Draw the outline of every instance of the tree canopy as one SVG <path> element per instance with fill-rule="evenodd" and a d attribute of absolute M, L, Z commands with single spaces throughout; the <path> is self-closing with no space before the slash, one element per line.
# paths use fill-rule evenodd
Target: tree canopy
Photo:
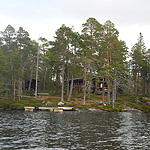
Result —
<path fill-rule="evenodd" d="M 50 93 L 54 93 L 61 94 L 61 102 L 64 98 L 65 93 L 68 97 L 68 101 L 70 101 L 73 90 L 73 80 L 77 78 L 83 79 L 82 91 L 84 92 L 83 104 L 86 104 L 86 97 L 89 97 L 91 92 L 93 77 L 97 77 L 104 79 L 107 85 L 107 102 L 110 103 L 110 96 L 112 96 L 112 102 L 113 106 L 117 95 L 119 94 L 150 94 L 149 88 L 150 84 L 150 50 L 146 49 L 142 33 L 140 33 L 137 41 L 129 52 L 125 42 L 119 39 L 119 31 L 115 28 L 115 24 L 109 20 L 102 24 L 98 22 L 95 18 L 88 18 L 85 23 L 82 24 L 83 28 L 80 34 L 73 29 L 63 24 L 60 28 L 56 30 L 53 41 L 50 41 L 44 37 L 39 37 L 40 45 L 39 65 L 38 88 L 39 91 L 47 91 Z M 12 92 L 14 101 L 16 88 L 21 95 L 22 90 L 31 90 L 32 79 L 36 79 L 36 62 L 37 58 L 38 42 L 31 39 L 29 34 L 23 27 L 19 27 L 18 32 L 9 24 L 4 31 L 1 31 L 0 42 L 0 91 L 2 95 L 8 88 L 11 94 Z M 102 94 L 106 94 L 103 87 Z M 97 78 L 95 82 L 99 82 Z"/>

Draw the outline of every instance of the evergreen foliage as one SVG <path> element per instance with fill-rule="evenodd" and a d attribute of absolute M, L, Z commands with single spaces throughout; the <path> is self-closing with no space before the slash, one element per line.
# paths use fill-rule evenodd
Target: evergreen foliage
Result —
<path fill-rule="evenodd" d="M 104 102 L 104 94 L 107 94 L 107 102 L 112 104 L 114 109 L 115 100 L 118 94 L 132 94 L 133 90 L 135 95 L 144 94 L 150 94 L 150 50 L 146 49 L 142 33 L 140 33 L 137 43 L 133 46 L 129 55 L 125 42 L 119 39 L 119 33 L 114 24 L 109 20 L 104 23 L 104 25 L 100 24 L 95 18 L 89 18 L 82 24 L 83 28 L 80 34 L 73 29 L 63 24 L 60 28 L 56 30 L 53 42 L 43 37 L 39 37 L 40 47 L 39 70 L 38 82 L 38 90 L 53 93 L 61 94 L 61 101 L 64 101 L 64 93 L 70 102 L 73 89 L 73 80 L 76 78 L 82 78 L 84 81 L 84 85 L 82 85 L 84 98 L 83 99 L 83 105 L 86 105 L 86 97 L 89 98 L 90 96 L 92 84 L 92 77 L 99 77 L 107 79 L 107 93 L 105 93 L 105 88 L 102 89 L 103 100 Z M 0 43 L 0 92 L 12 95 L 14 100 L 17 95 L 20 97 L 22 93 L 22 89 L 31 91 L 32 87 L 31 84 L 36 75 L 36 66 L 38 43 L 30 38 L 29 33 L 21 27 L 17 31 L 10 25 L 8 25 L 5 30 L 1 32 Z M 127 62 L 127 56 L 130 56 L 130 61 Z M 96 78 L 96 83 L 99 84 L 99 79 Z M 16 94 L 16 89 L 18 90 L 18 94 Z M 26 86 L 27 80 L 29 84 Z M 110 100 L 112 95 L 112 101 Z"/>

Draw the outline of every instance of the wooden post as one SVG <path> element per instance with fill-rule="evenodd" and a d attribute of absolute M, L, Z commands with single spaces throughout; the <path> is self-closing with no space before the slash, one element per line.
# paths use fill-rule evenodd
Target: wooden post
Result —
<path fill-rule="evenodd" d="M 53 112 L 53 109 L 49 109 L 50 112 Z"/>
<path fill-rule="evenodd" d="M 54 109 L 54 112 L 59 113 L 63 113 L 63 110 L 61 109 Z"/>
<path fill-rule="evenodd" d="M 25 109 L 26 112 L 33 112 L 33 109 Z"/>

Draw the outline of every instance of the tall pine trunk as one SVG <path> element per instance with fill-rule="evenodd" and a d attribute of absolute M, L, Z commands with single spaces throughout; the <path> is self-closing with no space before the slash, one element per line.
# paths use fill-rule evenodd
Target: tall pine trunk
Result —
<path fill-rule="evenodd" d="M 69 69 L 67 69 L 67 96 L 69 96 Z"/>
<path fill-rule="evenodd" d="M 145 80 L 147 79 L 143 78 L 143 94 L 145 94 L 145 87 L 146 81 Z"/>
<path fill-rule="evenodd" d="M 70 93 L 69 91 L 68 101 L 70 101 L 73 89 L 73 82 L 74 74 L 72 72 L 71 80 Z"/>
<path fill-rule="evenodd" d="M 13 89 L 13 99 L 15 102 L 15 92 L 16 88 L 15 83 L 15 79 L 14 77 Z"/>
<path fill-rule="evenodd" d="M 64 69 L 65 65 L 65 58 L 63 54 L 63 58 L 62 71 L 62 85 L 61 98 L 61 103 L 64 99 L 64 75 L 65 69 L 64 71 L 65 67 Z"/>
<path fill-rule="evenodd" d="M 109 83 L 110 85 L 110 79 L 108 77 L 107 84 L 107 103 L 110 104 L 110 88 Z"/>
<path fill-rule="evenodd" d="M 86 57 L 85 55 L 85 60 L 84 73 L 84 94 L 83 105 L 85 105 L 86 95 L 87 82 L 86 79 L 87 68 L 86 61 Z"/>
<path fill-rule="evenodd" d="M 19 78 L 18 85 L 18 94 L 19 102 L 20 102 L 21 90 L 21 82 Z"/>
<path fill-rule="evenodd" d="M 43 82 L 43 89 L 41 90 L 45 91 L 46 80 L 47 70 L 45 65 L 44 69 L 44 73 Z"/>
<path fill-rule="evenodd" d="M 113 86 L 112 91 L 112 107 L 114 110 L 114 106 L 115 96 L 115 88 Z"/>
<path fill-rule="evenodd" d="M 107 95 L 107 103 L 110 104 L 110 86 L 108 84 Z"/>
<path fill-rule="evenodd" d="M 90 94 L 91 86 L 91 82 L 89 80 L 87 83 L 87 90 L 88 90 L 87 94 L 87 98 L 90 98 Z"/>
<path fill-rule="evenodd" d="M 135 64 L 135 95 L 137 95 L 137 77 L 138 79 L 137 74 L 137 64 Z"/>
<path fill-rule="evenodd" d="M 60 93 L 59 92 L 59 84 L 60 86 L 59 82 L 60 84 L 59 75 L 59 65 L 57 65 L 56 68 L 56 94 Z"/>
<path fill-rule="evenodd" d="M 117 81 L 115 77 L 114 84 L 114 98 L 116 101 L 117 93 Z"/>
<path fill-rule="evenodd" d="M 70 101 L 73 89 L 74 81 L 74 75 L 75 65 L 76 55 L 74 57 L 73 68 L 71 78 L 71 84 L 68 98 L 68 101 Z M 74 47 L 74 52 L 76 53 L 76 47 Z"/>
<path fill-rule="evenodd" d="M 104 99 L 105 101 L 104 95 L 105 91 L 104 90 L 104 79 L 103 77 L 102 84 L 102 102 L 104 105 Z"/>
<path fill-rule="evenodd" d="M 116 80 L 115 78 L 113 82 L 112 95 L 112 107 L 114 110 L 114 106 L 116 98 Z"/>
<path fill-rule="evenodd" d="M 33 72 L 33 56 L 32 58 L 32 62 L 31 71 L 29 84 L 28 91 L 32 90 L 31 89 L 32 78 Z"/>
<path fill-rule="evenodd" d="M 84 87 L 84 94 L 83 105 L 85 105 L 86 95 L 86 82 L 85 80 Z"/>

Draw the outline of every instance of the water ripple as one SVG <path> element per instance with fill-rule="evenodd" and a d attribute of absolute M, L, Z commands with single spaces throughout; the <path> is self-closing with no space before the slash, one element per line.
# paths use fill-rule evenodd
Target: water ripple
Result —
<path fill-rule="evenodd" d="M 35 113 L 25 112 L 6 112 L 4 111 L 0 113 L 1 120 L 0 121 L 0 149 L 5 150 L 14 150 L 18 149 L 25 150 L 31 149 L 30 150 L 76 150 L 80 149 L 87 150 L 97 150 L 101 149 L 116 150 L 120 149 L 129 150 L 139 149 L 146 150 L 150 149 L 150 114 L 138 113 L 115 113 L 95 112 L 91 113 L 83 112 L 64 112 L 63 114 L 59 114 L 50 112 L 39 112 Z"/>

